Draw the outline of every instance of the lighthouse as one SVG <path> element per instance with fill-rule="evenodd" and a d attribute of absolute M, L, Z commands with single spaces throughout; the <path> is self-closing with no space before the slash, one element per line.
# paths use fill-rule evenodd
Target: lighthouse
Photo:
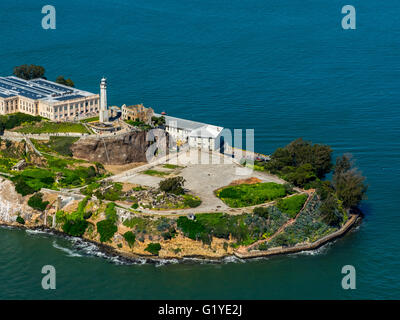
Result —
<path fill-rule="evenodd" d="M 104 77 L 101 79 L 100 86 L 100 106 L 99 121 L 102 123 L 107 122 L 109 121 L 109 117 L 107 103 L 107 82 L 105 78 Z"/>

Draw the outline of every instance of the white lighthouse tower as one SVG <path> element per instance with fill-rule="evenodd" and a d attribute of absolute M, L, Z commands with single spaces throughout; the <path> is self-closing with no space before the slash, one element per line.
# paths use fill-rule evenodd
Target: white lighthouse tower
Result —
<path fill-rule="evenodd" d="M 101 79 L 100 86 L 100 105 L 99 120 L 101 123 L 108 122 L 109 120 L 109 116 L 107 102 L 107 82 L 105 78 L 104 77 Z"/>

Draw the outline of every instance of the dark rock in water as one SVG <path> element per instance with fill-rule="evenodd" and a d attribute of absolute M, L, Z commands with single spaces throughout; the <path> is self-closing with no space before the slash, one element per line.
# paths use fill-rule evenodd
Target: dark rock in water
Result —
<path fill-rule="evenodd" d="M 151 142 L 146 141 L 147 132 L 143 131 L 136 131 L 128 133 L 105 137 L 97 136 L 82 138 L 76 142 L 70 147 L 74 157 L 87 160 L 93 162 L 99 162 L 103 164 L 125 164 L 133 162 L 146 162 L 146 151 Z"/>

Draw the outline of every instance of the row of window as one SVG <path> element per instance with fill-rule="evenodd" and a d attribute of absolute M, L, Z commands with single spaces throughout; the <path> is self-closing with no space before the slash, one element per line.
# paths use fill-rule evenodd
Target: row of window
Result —
<path fill-rule="evenodd" d="M 96 98 L 96 100 L 92 100 L 80 103 L 70 104 L 68 109 L 68 106 L 69 105 L 54 106 L 54 113 L 61 112 L 69 110 L 67 109 L 71 110 L 79 108 L 80 109 L 84 107 L 93 107 L 91 106 L 95 105 L 97 110 L 98 101 Z M 48 107 L 46 111 L 50 111 Z M 91 112 L 93 108 L 90 108 Z"/>

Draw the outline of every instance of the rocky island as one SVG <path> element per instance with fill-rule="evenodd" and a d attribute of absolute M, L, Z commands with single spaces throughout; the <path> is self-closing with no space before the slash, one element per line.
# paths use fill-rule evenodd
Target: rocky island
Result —
<path fill-rule="evenodd" d="M 217 126 L 155 113 L 142 104 L 117 107 L 107 105 L 107 80 L 102 78 L 100 84 L 100 95 L 76 89 L 72 81 L 52 82 L 43 78 L 44 68 L 31 65 L 16 67 L 12 77 L 0 77 L 0 224 L 22 228 L 43 229 L 67 236 L 78 237 L 97 244 L 108 252 L 130 258 L 147 260 L 197 258 L 218 260 L 232 255 L 244 259 L 314 249 L 342 235 L 354 225 L 361 216 L 358 206 L 366 191 L 365 179 L 354 167 L 349 155 L 340 156 L 333 166 L 331 147 L 297 139 L 269 156 L 234 148 L 224 138 L 224 128 Z M 332 181 L 325 179 L 332 172 Z"/>
<path fill-rule="evenodd" d="M 145 162 L 144 152 L 149 145 L 143 137 L 145 132 L 151 128 L 164 128 L 157 116 L 144 127 L 137 122 L 133 132 L 122 132 L 114 137 L 108 136 L 105 140 L 91 131 L 90 122 L 62 123 L 57 125 L 57 133 L 49 129 L 53 125 L 51 121 L 18 113 L 1 117 L 2 135 L 0 145 L 0 224 L 16 227 L 47 230 L 97 243 L 103 249 L 130 259 L 144 259 L 148 260 L 196 258 L 216 260 L 231 256 L 245 259 L 314 249 L 344 234 L 362 217 L 357 208 L 365 193 L 364 179 L 354 167 L 348 154 L 338 158 L 334 166 L 331 160 L 332 148 L 299 139 L 277 150 L 267 159 L 257 159 L 250 163 L 247 156 L 237 159 L 215 151 L 185 149 L 150 163 Z M 214 159 L 206 163 L 191 161 L 200 154 Z M 333 180 L 329 181 L 324 178 L 333 168 Z"/>

